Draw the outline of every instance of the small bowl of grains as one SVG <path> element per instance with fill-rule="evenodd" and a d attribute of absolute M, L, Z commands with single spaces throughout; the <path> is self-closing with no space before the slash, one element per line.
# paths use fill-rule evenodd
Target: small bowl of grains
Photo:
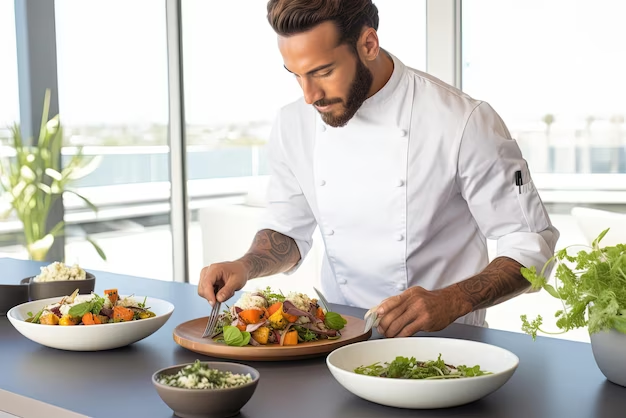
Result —
<path fill-rule="evenodd" d="M 174 412 L 176 416 L 183 418 L 222 418 L 236 416 L 252 397 L 256 389 L 260 376 L 258 370 L 246 365 L 227 362 L 201 362 L 197 359 L 194 363 L 178 365 L 162 369 L 153 374 L 152 381 L 160 397 Z"/>
<path fill-rule="evenodd" d="M 87 272 L 76 264 L 70 266 L 62 262 L 54 262 L 46 266 L 40 268 L 41 271 L 39 275 L 23 279 L 20 284 L 28 286 L 29 298 L 31 301 L 56 297 L 61 297 L 72 294 L 75 289 L 79 289 L 80 294 L 89 294 L 94 291 L 95 285 L 95 276 L 91 273 Z"/>

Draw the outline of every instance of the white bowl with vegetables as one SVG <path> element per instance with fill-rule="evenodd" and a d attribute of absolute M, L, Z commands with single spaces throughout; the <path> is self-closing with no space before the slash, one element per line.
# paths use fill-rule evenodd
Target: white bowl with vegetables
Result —
<path fill-rule="evenodd" d="M 7 314 L 8 319 L 18 332 L 32 341 L 51 348 L 73 351 L 98 351 L 123 347 L 139 341 L 151 335 L 163 326 L 174 311 L 174 306 L 169 302 L 145 296 L 120 296 L 116 289 L 109 289 L 101 295 L 93 293 L 82 295 L 76 291 L 70 295 L 39 300 L 21 304 L 11 309 Z"/>
<path fill-rule="evenodd" d="M 429 409 L 453 407 L 476 401 L 492 393 L 501 387 L 511 378 L 519 364 L 519 358 L 511 352 L 499 347 L 483 343 L 461 339 L 426 337 L 382 339 L 356 343 L 339 348 L 327 356 L 327 366 L 334 377 L 345 389 L 366 400 L 387 406 L 411 409 Z"/>

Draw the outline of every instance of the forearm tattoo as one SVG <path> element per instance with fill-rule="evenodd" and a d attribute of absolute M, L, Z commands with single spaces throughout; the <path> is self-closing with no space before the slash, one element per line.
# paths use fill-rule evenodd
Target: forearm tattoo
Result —
<path fill-rule="evenodd" d="M 255 237 L 252 246 L 242 259 L 248 266 L 250 270 L 250 278 L 261 277 L 279 273 L 286 271 L 295 265 L 300 259 L 300 253 L 298 247 L 293 239 L 275 231 L 266 229 L 258 232 Z"/>
<path fill-rule="evenodd" d="M 530 283 L 522 276 L 520 270 L 523 266 L 516 261 L 506 257 L 498 257 L 487 266 L 484 271 L 473 277 L 456 284 L 459 290 L 472 305 L 472 311 L 486 308 L 496 305 L 523 293 L 530 287 Z"/>

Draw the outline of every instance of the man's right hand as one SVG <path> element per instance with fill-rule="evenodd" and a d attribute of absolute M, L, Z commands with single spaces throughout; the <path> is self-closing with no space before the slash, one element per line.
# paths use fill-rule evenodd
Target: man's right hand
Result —
<path fill-rule="evenodd" d="M 198 288 L 198 294 L 208 300 L 210 304 L 214 305 L 216 301 L 223 302 L 232 297 L 234 293 L 244 287 L 248 280 L 259 277 L 263 277 L 284 272 L 296 265 L 300 259 L 300 253 L 294 239 L 272 230 L 265 229 L 257 232 L 251 247 L 243 257 L 234 261 L 217 263 L 204 268 L 201 273 Z M 220 289 L 215 296 L 214 286 Z"/>
<path fill-rule="evenodd" d="M 244 287 L 248 280 L 249 276 L 249 271 L 245 264 L 241 261 L 235 261 L 231 262 L 225 262 L 213 264 L 202 269 L 198 289 L 198 294 L 209 301 L 212 306 L 216 303 L 216 297 L 219 302 L 224 302 L 233 296 L 235 292 Z M 214 287 L 220 289 L 216 296 L 214 292 Z"/>

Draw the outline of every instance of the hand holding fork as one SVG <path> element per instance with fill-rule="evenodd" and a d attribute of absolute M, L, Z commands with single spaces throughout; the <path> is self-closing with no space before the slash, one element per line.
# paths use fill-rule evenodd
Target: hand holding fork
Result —
<path fill-rule="evenodd" d="M 198 294 L 205 299 L 213 306 L 202 338 L 210 336 L 215 332 L 220 314 L 221 304 L 232 297 L 234 293 L 244 287 L 247 282 L 248 272 L 244 263 L 236 261 L 213 264 L 204 268 L 201 273 L 200 281 L 198 285 Z"/>

